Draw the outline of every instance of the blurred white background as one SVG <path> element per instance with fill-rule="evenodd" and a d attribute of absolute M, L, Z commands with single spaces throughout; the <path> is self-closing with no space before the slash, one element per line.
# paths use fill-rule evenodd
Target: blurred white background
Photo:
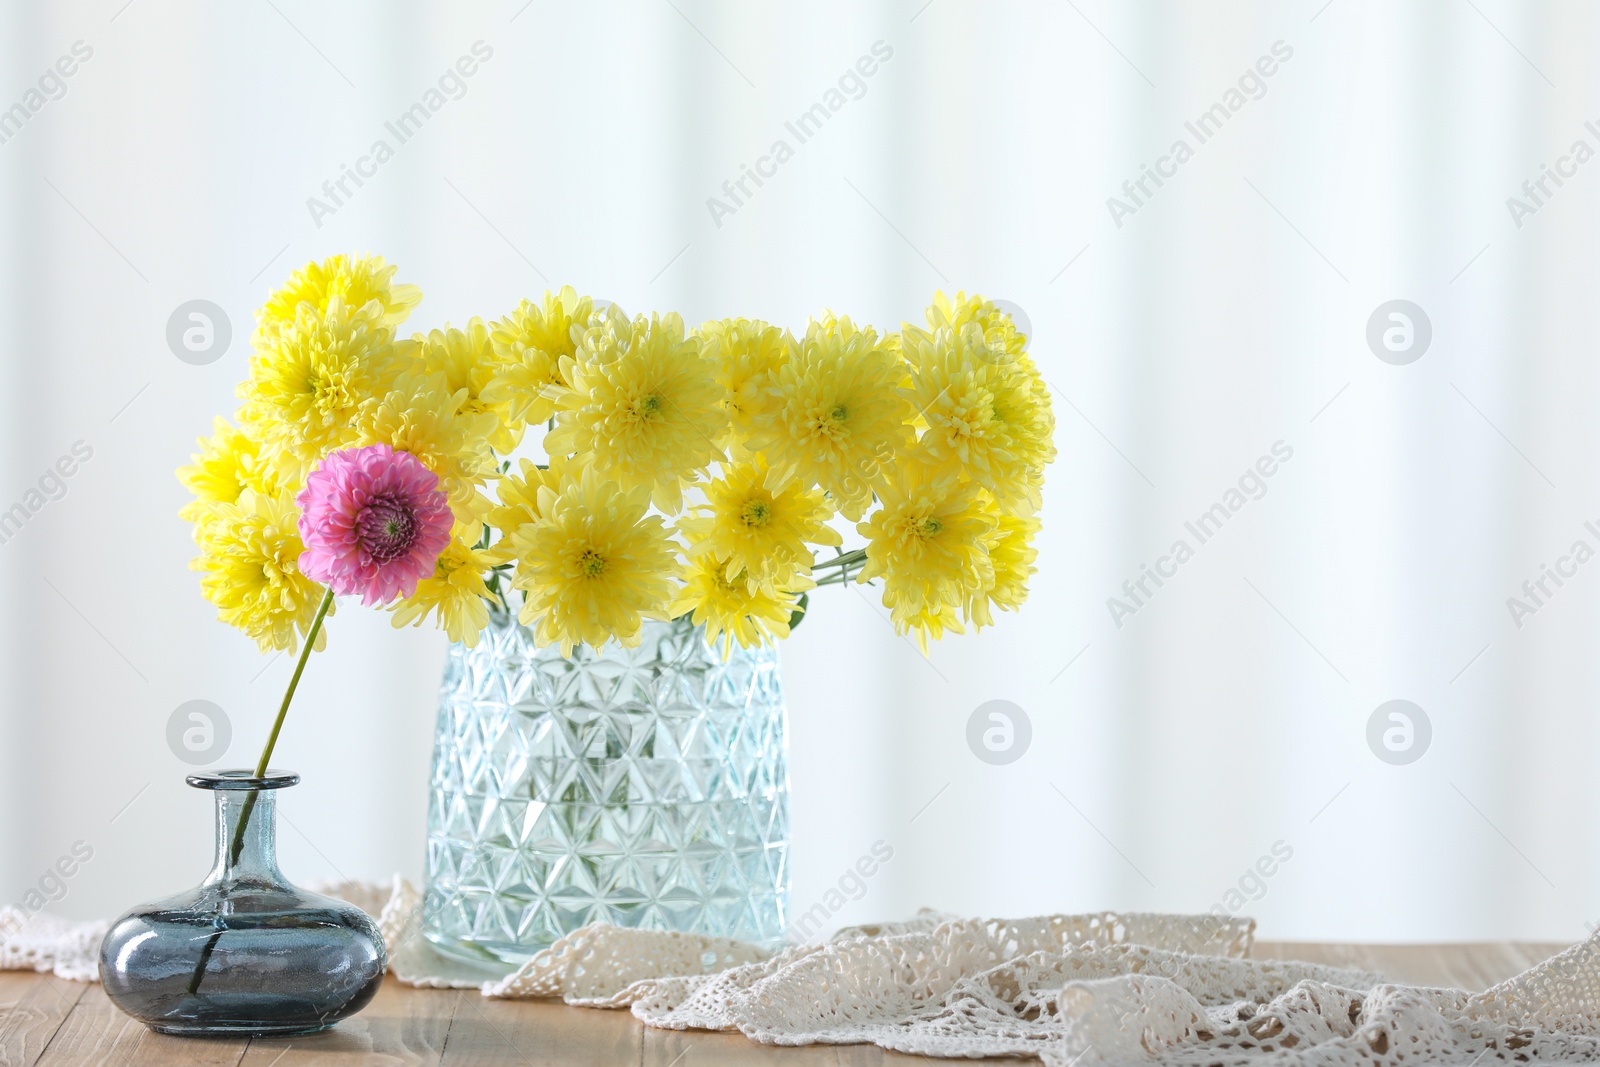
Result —
<path fill-rule="evenodd" d="M 297 265 L 341 250 L 382 253 L 427 294 L 414 327 L 492 316 L 561 283 L 641 310 L 760 317 L 797 327 L 825 305 L 887 327 L 919 317 L 935 287 L 974 289 L 1025 307 L 1059 420 L 1032 601 L 983 635 L 947 639 L 926 661 L 862 594 L 832 588 L 782 652 L 791 700 L 795 910 L 805 910 L 880 838 L 895 856 L 834 922 L 901 916 L 924 904 L 971 914 L 1210 909 L 1279 841 L 1293 854 L 1240 905 L 1268 937 L 1385 940 L 1582 937 L 1600 914 L 1600 661 L 1595 656 L 1600 564 L 1581 567 L 1517 625 L 1506 602 L 1581 539 L 1600 549 L 1594 343 L 1600 161 L 1576 165 L 1574 141 L 1600 150 L 1600 11 L 1578 2 L 994 3 L 949 0 L 814 4 L 493 2 L 450 4 L 13 0 L 0 9 L 0 108 L 10 108 L 78 41 L 93 54 L 0 148 L 0 511 L 81 440 L 94 455 L 0 550 L 0 899 L 17 901 L 76 840 L 95 850 L 53 910 L 94 917 L 195 882 L 210 860 L 210 800 L 185 787 L 165 726 L 181 702 L 216 701 L 235 728 L 228 765 L 252 763 L 291 667 L 217 622 L 199 593 L 174 469 L 234 399 L 256 305 Z M 313 660 L 275 761 L 306 776 L 283 804 L 285 868 L 295 878 L 420 876 L 427 767 L 444 638 L 350 607 L 335 621 L 336 654 Z M 1137 613 L 1116 625 L 1106 601 L 1157 558 L 1279 440 L 1293 456 Z M 335 213 L 315 220 L 306 205 L 481 40 L 493 57 Z M 181 363 L 164 340 L 171 311 L 201 297 L 227 310 L 233 346 L 209 367 Z M 967 748 L 968 716 L 994 698 L 1026 709 L 1032 744 L 1016 763 L 990 767 Z M 1432 725 L 1423 758 L 1393 766 L 1368 747 L 1368 718 L 1387 699 L 1415 701 Z M 1375 308 L 1412 300 L 1431 321 L 1431 345 L 1406 366 L 1380 361 L 1365 338 Z M 804 145 L 786 129 L 880 41 L 893 54 Z M 783 138 L 796 152 L 737 212 L 715 220 L 706 200 Z M 1276 48 L 1280 61 L 1204 144 L 1188 128 Z M 1194 155 L 1135 202 L 1121 190 L 1182 138 Z"/>

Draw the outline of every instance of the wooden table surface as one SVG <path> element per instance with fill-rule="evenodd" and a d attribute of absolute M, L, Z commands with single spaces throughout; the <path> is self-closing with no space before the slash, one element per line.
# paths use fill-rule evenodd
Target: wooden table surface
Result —
<path fill-rule="evenodd" d="M 22 972 L 0 972 L 0 1067 L 76 1067 L 105 1064 L 138 1067 L 370 1067 L 411 1064 L 444 1067 L 498 1067 L 502 1065 L 595 1065 L 599 1067 L 712 1067 L 762 1063 L 784 1067 L 846 1067 L 943 1062 L 885 1052 L 873 1046 L 815 1046 L 791 1049 L 761 1046 L 737 1034 L 665 1031 L 645 1028 L 627 1012 L 571 1008 L 557 1002 L 490 1000 L 473 991 L 416 990 L 389 980 L 365 1011 L 322 1034 L 292 1039 L 206 1040 L 157 1035 L 111 1007 L 100 986 Z M 1256 958 L 1288 958 L 1375 969 L 1394 981 L 1479 990 L 1511 976 L 1566 946 L 1522 943 L 1386 946 L 1257 942 Z M 1014 1064 L 1036 1062 L 1009 1059 L 980 1062 Z"/>

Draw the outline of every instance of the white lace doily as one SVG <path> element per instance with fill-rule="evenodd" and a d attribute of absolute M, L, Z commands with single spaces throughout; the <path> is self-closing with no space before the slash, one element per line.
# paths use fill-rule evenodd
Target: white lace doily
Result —
<path fill-rule="evenodd" d="M 64 979 L 80 981 L 97 981 L 97 950 L 108 929 L 107 922 L 75 922 L 59 919 L 44 913 L 30 913 L 16 906 L 0 905 L 0 970 L 29 970 L 52 973 Z"/>
<path fill-rule="evenodd" d="M 398 877 L 390 887 L 354 882 L 322 887 L 379 917 L 396 978 L 417 986 L 479 989 L 493 997 L 555 997 L 594 1008 L 628 1008 L 648 1026 L 739 1031 L 757 1041 L 782 1045 L 872 1043 L 898 1051 L 944 1057 L 1037 1056 L 1049 1067 L 1139 1064 L 1350 1067 L 1590 1061 L 1600 1057 L 1600 943 L 1592 938 L 1483 993 L 1388 984 L 1379 975 L 1307 963 L 1250 960 L 1254 921 L 1193 916 L 1093 914 L 983 921 L 926 913 L 909 922 L 843 929 L 824 944 L 791 947 L 772 955 L 737 941 L 596 925 L 575 931 L 506 977 L 440 957 L 418 933 L 420 897 Z M 93 980 L 105 923 L 76 923 L 0 906 L 0 969 L 33 969 L 76 980 Z"/>

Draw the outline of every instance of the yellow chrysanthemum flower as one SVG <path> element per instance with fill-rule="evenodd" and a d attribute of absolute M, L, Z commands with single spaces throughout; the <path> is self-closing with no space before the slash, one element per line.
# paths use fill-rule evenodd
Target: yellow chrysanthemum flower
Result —
<path fill-rule="evenodd" d="M 1018 361 L 996 361 L 978 325 L 970 323 L 958 330 L 942 328 L 932 334 L 908 331 L 905 336 L 912 375 L 910 394 L 925 428 L 918 441 L 919 454 L 934 465 L 967 476 L 986 488 L 1009 510 L 1036 510 L 1046 465 L 1054 458 L 1053 421 L 1047 398 L 1041 407 L 1030 379 Z"/>
<path fill-rule="evenodd" d="M 724 476 L 705 485 L 706 503 L 694 506 L 694 513 L 679 520 L 679 529 L 689 540 L 689 555 L 720 562 L 728 579 L 743 574 L 755 581 L 784 587 L 798 575 L 808 574 L 814 558 L 808 544 L 840 546 L 840 534 L 826 525 L 833 513 L 820 491 L 805 488 L 797 482 L 780 483 L 759 456 L 751 462 L 725 469 Z"/>
<path fill-rule="evenodd" d="M 1034 516 L 1008 514 L 993 506 L 991 512 L 997 519 L 997 525 L 984 538 L 992 568 L 992 582 L 982 592 L 971 596 L 963 613 L 979 628 L 993 624 L 992 606 L 1004 610 L 1018 610 L 1027 597 L 1029 577 L 1037 570 L 1033 565 L 1039 554 L 1032 541 L 1041 528 L 1041 522 Z"/>
<path fill-rule="evenodd" d="M 463 543 L 460 537 L 463 530 L 459 528 L 451 542 L 437 558 L 433 575 L 420 581 L 413 595 L 396 603 L 391 621 L 396 628 L 408 625 L 420 625 L 430 612 L 435 614 L 439 625 L 452 641 L 474 648 L 489 619 L 487 598 L 491 595 L 483 577 L 490 565 L 486 554 Z"/>
<path fill-rule="evenodd" d="M 361 446 L 381 443 L 412 454 L 440 479 L 440 486 L 447 494 L 458 521 L 481 521 L 488 504 L 478 491 L 497 470 L 488 442 L 498 423 L 493 414 L 465 411 L 465 390 L 451 391 L 441 374 L 410 373 L 402 376 L 386 394 L 361 408 L 354 424 L 354 444 Z"/>
<path fill-rule="evenodd" d="M 857 324 L 849 315 L 841 315 L 830 309 L 824 308 L 820 315 L 808 321 L 807 335 L 818 332 L 838 335 L 846 339 L 850 339 L 860 335 L 864 337 L 869 345 L 876 347 L 893 347 L 893 335 L 882 335 L 870 324 Z"/>
<path fill-rule="evenodd" d="M 1011 315 L 976 293 L 970 296 L 960 290 L 952 299 L 941 291 L 935 291 L 932 305 L 926 311 L 926 319 L 930 333 L 948 328 L 958 331 L 970 323 L 978 326 L 995 356 L 1001 360 L 1023 354 L 1031 338 L 1018 330 Z"/>
<path fill-rule="evenodd" d="M 562 374 L 572 387 L 560 397 L 557 427 L 544 440 L 549 455 L 588 454 L 597 473 L 626 489 L 645 487 L 658 508 L 671 515 L 681 509 L 683 485 L 693 482 L 712 459 L 723 458 L 713 441 L 721 435 L 725 417 L 715 361 L 705 356 L 697 339 L 687 337 L 678 314 L 639 316 L 630 320 L 613 306 L 585 332 L 576 356 L 562 359 Z"/>
<path fill-rule="evenodd" d="M 500 533 L 500 538 L 486 550 L 486 557 L 495 565 L 515 562 L 514 536 L 518 531 L 541 518 L 539 490 L 545 486 L 557 492 L 564 479 L 577 479 L 586 465 L 586 457 L 557 457 L 553 458 L 548 466 L 539 466 L 527 458 L 520 459 L 520 473 L 505 472 L 495 483 L 496 502 L 489 510 L 486 521 L 491 528 Z"/>
<path fill-rule="evenodd" d="M 541 646 L 559 642 L 564 657 L 580 642 L 598 648 L 613 638 L 629 648 L 640 643 L 643 619 L 664 619 L 679 573 L 678 548 L 659 516 L 647 514 L 650 502 L 646 487 L 625 490 L 600 476 L 590 466 L 577 478 L 564 478 L 558 491 L 546 485 L 538 491 L 539 520 L 520 529 L 512 538 L 517 564 L 513 585 L 526 593 L 519 617 L 525 625 L 536 626 L 535 637 Z"/>
<path fill-rule="evenodd" d="M 289 492 L 275 497 L 246 490 L 237 503 L 209 505 L 210 514 L 195 526 L 195 539 L 202 553 L 191 564 L 191 568 L 202 573 L 201 586 L 205 597 L 219 609 L 219 619 L 252 637 L 263 651 L 275 650 L 294 651 L 299 637 L 309 631 L 325 589 L 299 572 L 298 559 L 304 548 L 297 529 L 298 511 Z M 326 633 L 323 629 L 315 644 L 319 650 L 323 647 Z"/>
<path fill-rule="evenodd" d="M 558 487 L 559 481 L 548 468 L 542 468 L 524 457 L 520 462 L 520 473 L 506 472 L 494 483 L 497 500 L 485 517 L 489 526 L 500 533 L 500 538 L 486 550 L 489 558 L 495 565 L 512 562 L 515 558 L 512 538 L 524 527 L 536 522 L 540 517 L 538 493 L 542 487 Z"/>
<path fill-rule="evenodd" d="M 311 262 L 294 273 L 281 288 L 275 291 L 258 313 L 258 344 L 298 320 L 302 305 L 308 304 L 319 313 L 324 313 L 337 301 L 375 326 L 393 328 L 402 323 L 423 298 L 418 286 L 391 282 L 397 267 L 385 263 L 382 257 L 362 257 L 339 254 L 319 262 Z"/>
<path fill-rule="evenodd" d="M 411 346 L 396 346 L 391 330 L 368 323 L 335 298 L 325 312 L 301 303 L 296 318 L 259 346 L 250 363 L 250 378 L 240 386 L 242 429 L 263 444 L 263 450 L 286 484 L 299 485 L 327 452 L 354 443 L 353 425 L 363 409 L 389 390 L 412 363 Z"/>
<path fill-rule="evenodd" d="M 544 422 L 555 416 L 557 398 L 569 385 L 562 377 L 561 360 L 576 354 L 575 332 L 581 335 L 594 311 L 591 297 L 578 295 L 570 285 L 555 295 L 546 292 L 541 305 L 524 299 L 514 311 L 491 327 L 491 343 L 500 366 L 496 379 L 489 384 L 484 395 L 489 402 L 505 406 L 510 419 L 528 425 Z"/>
<path fill-rule="evenodd" d="M 815 585 L 807 578 L 798 575 L 788 586 L 777 587 L 739 575 L 731 578 L 720 563 L 708 556 L 703 555 L 690 563 L 686 580 L 668 612 L 672 618 L 690 612 L 692 622 L 705 628 L 706 642 L 714 647 L 721 638 L 724 659 L 730 657 L 733 643 L 749 648 L 789 636 L 791 617 L 798 608 L 798 593 Z"/>
<path fill-rule="evenodd" d="M 706 322 L 696 331 L 705 343 L 707 353 L 715 359 L 719 368 L 717 379 L 723 390 L 727 422 L 720 445 L 735 451 L 771 409 L 774 401 L 771 386 L 775 372 L 792 358 L 799 345 L 788 331 L 762 321 L 733 318 Z"/>
<path fill-rule="evenodd" d="M 996 524 L 977 485 L 922 463 L 906 463 L 880 490 L 883 505 L 856 528 L 867 540 L 867 562 L 856 580 L 864 582 L 880 577 L 885 583 L 884 601 L 899 633 L 915 630 L 925 653 L 928 637 L 949 628 L 948 616 L 995 583 L 985 539 Z"/>
<path fill-rule="evenodd" d="M 900 388 L 906 372 L 902 361 L 868 328 L 856 328 L 847 317 L 812 323 L 796 357 L 778 370 L 772 387 L 776 403 L 770 416 L 751 435 L 746 447 L 766 454 L 775 473 L 782 479 L 797 478 L 804 487 L 818 486 L 829 494 L 847 518 L 858 519 L 871 501 L 873 489 L 898 452 L 910 443 L 909 423 L 914 413 Z"/>
<path fill-rule="evenodd" d="M 214 436 L 198 439 L 200 451 L 192 456 L 193 464 L 177 469 L 177 477 L 196 499 L 179 510 L 180 518 L 197 523 L 208 516 L 212 504 L 235 504 L 246 490 L 274 495 L 282 488 L 272 467 L 262 459 L 260 443 L 221 417 L 214 419 Z"/>
<path fill-rule="evenodd" d="M 514 451 L 520 442 L 527 422 L 513 412 L 513 407 L 523 407 L 508 399 L 502 390 L 495 400 L 486 395 L 504 368 L 491 342 L 489 330 L 480 318 L 473 317 L 464 329 L 447 328 L 416 336 L 423 368 L 427 373 L 443 375 L 449 393 L 466 393 L 458 413 L 477 415 L 488 414 L 495 419 L 495 429 L 488 439 L 493 448 L 502 454 Z"/>
<path fill-rule="evenodd" d="M 1019 514 L 1038 510 L 1045 467 L 1056 458 L 1053 436 L 1055 423 L 1048 386 L 1027 351 L 1031 338 L 1019 331 L 1011 315 L 980 295 L 958 292 L 953 298 L 937 291 L 926 313 L 929 332 L 907 325 L 904 332 L 908 349 L 947 328 L 959 334 L 974 325 L 980 330 L 989 351 L 988 361 L 1002 367 L 1004 387 L 996 393 L 995 415 L 1008 431 L 1018 463 L 1010 492 L 1001 489 L 1005 509 Z"/>
<path fill-rule="evenodd" d="M 898 598 L 886 591 L 884 602 L 891 611 L 891 617 L 896 620 L 897 632 L 914 634 L 918 646 L 924 655 L 928 654 L 931 641 L 941 640 L 946 633 L 963 634 L 965 630 L 954 604 L 927 605 L 914 610 L 908 608 L 901 610 L 898 605 L 903 596 Z"/>

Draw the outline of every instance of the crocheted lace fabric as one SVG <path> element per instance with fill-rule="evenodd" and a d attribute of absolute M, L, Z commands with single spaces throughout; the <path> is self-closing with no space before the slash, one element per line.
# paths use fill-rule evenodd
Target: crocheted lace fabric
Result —
<path fill-rule="evenodd" d="M 30 913 L 21 908 L 7 905 L 0 907 L 0 970 L 29 970 L 51 973 L 66 980 L 97 981 L 97 952 L 109 926 L 106 922 L 72 922 L 42 913 Z"/>
<path fill-rule="evenodd" d="M 1268 1064 L 1327 1067 L 1574 1062 L 1600 1059 L 1600 943 L 1592 938 L 1483 993 L 1388 984 L 1379 975 L 1308 963 L 1251 960 L 1254 921 L 1211 917 L 1100 913 L 1013 920 L 975 920 L 925 913 L 909 922 L 842 929 L 824 944 L 796 946 L 770 955 L 751 945 L 720 939 L 591 925 L 564 938 L 509 975 L 492 977 L 441 957 L 419 936 L 420 898 L 398 877 L 391 887 L 354 883 L 321 887 L 378 915 L 397 978 L 415 985 L 480 989 L 494 997 L 555 997 L 593 1008 L 627 1008 L 649 1026 L 678 1029 L 738 1030 L 754 1040 L 781 1045 L 873 1043 L 892 1050 L 942 1057 L 1036 1056 L 1048 1067 L 1149 1063 L 1246 1067 Z M 0 967 L 51 971 L 65 978 L 92 980 L 103 923 L 75 923 L 0 907 Z"/>

